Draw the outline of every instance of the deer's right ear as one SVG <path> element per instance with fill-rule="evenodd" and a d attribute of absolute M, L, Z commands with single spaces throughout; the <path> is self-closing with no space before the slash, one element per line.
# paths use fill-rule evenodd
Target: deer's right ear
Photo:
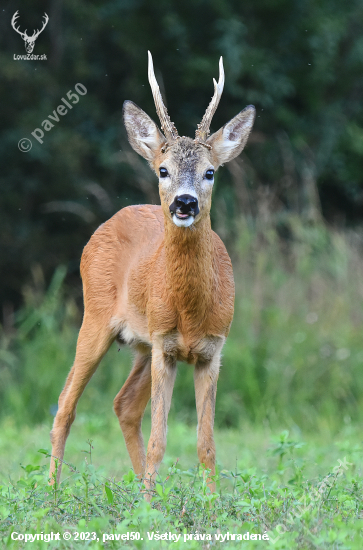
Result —
<path fill-rule="evenodd" d="M 148 161 L 152 162 L 162 146 L 167 140 L 153 121 L 144 111 L 131 101 L 125 101 L 123 105 L 123 117 L 128 136 L 129 141 L 134 150 Z"/>

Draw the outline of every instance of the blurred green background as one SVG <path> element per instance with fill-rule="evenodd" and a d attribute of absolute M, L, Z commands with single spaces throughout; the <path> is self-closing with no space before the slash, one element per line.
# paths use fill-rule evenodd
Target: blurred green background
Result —
<path fill-rule="evenodd" d="M 213 1 L 118 0 L 113 1 L 23 0 L 20 7 L 12 0 L 4 1 L 0 13 L 0 160 L 0 294 L 1 308 L 0 381 L 0 414 L 23 423 L 25 410 L 27 423 L 50 422 L 61 388 L 73 360 L 76 339 L 82 316 L 82 295 L 78 268 L 82 249 L 97 226 L 126 204 L 158 203 L 157 180 L 144 161 L 130 149 L 121 120 L 122 103 L 129 98 L 156 119 L 155 109 L 147 78 L 147 50 L 152 51 L 156 73 L 171 116 L 181 135 L 193 135 L 213 92 L 212 77 L 218 77 L 218 58 L 223 54 L 226 76 L 225 90 L 211 127 L 215 131 L 249 103 L 257 107 L 256 123 L 244 153 L 217 173 L 212 210 L 212 225 L 226 243 L 234 264 L 237 291 L 235 320 L 224 354 L 217 399 L 216 423 L 237 428 L 242 420 L 305 430 L 332 429 L 363 419 L 362 266 L 363 175 L 361 171 L 363 151 L 363 63 L 363 2 L 297 0 Z M 111 411 L 111 402 L 130 369 L 131 354 L 112 348 L 80 401 L 84 411 Z M 179 368 L 171 413 L 186 422 L 196 422 L 191 368 Z M 13 56 L 25 54 L 24 41 L 11 27 L 10 20 L 18 8 L 20 30 L 39 28 L 44 11 L 50 16 L 48 25 L 35 43 L 34 54 L 47 54 L 47 61 L 16 61 Z M 79 82 L 87 88 L 87 94 L 45 134 L 41 145 L 31 135 Z M 17 145 L 21 138 L 32 139 L 32 151 L 21 152 Z"/>

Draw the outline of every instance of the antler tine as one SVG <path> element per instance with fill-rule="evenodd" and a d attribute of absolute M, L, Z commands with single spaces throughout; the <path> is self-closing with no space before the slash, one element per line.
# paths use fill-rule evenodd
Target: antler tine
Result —
<path fill-rule="evenodd" d="M 17 10 L 14 14 L 11 20 L 11 24 L 13 27 L 15 23 L 17 18 L 19 17 L 19 10 Z"/>
<path fill-rule="evenodd" d="M 26 30 L 24 34 L 18 29 L 20 28 L 16 28 L 15 23 L 16 25 L 16 20 L 19 16 L 19 10 L 17 10 L 14 14 L 11 21 L 11 24 L 14 30 L 19 33 L 22 37 L 26 36 Z"/>
<path fill-rule="evenodd" d="M 34 31 L 33 35 L 34 39 L 36 39 L 42 31 L 43 31 L 49 20 L 48 14 L 44 13 L 43 17 L 45 17 L 45 22 L 44 20 L 43 25 L 41 29 L 39 30 Z"/>
<path fill-rule="evenodd" d="M 167 110 L 163 102 L 159 87 L 154 73 L 153 62 L 151 53 L 148 50 L 148 77 L 152 92 L 157 113 L 161 123 L 161 127 L 168 141 L 173 141 L 179 138 L 177 130 L 174 124 L 171 120 L 167 112 Z"/>
<path fill-rule="evenodd" d="M 223 59 L 224 58 L 220 57 L 219 64 L 219 79 L 218 84 L 213 77 L 214 89 L 214 94 L 212 99 L 206 111 L 200 124 L 198 124 L 195 136 L 195 141 L 205 142 L 210 132 L 209 128 L 214 114 L 217 108 L 223 91 L 225 79 L 223 63 Z"/>

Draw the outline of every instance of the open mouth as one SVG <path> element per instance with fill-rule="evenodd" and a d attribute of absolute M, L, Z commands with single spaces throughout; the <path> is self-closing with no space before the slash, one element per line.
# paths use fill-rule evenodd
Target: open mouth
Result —
<path fill-rule="evenodd" d="M 175 197 L 173 202 L 170 204 L 169 209 L 173 221 L 176 226 L 181 227 L 188 227 L 192 225 L 196 216 L 197 216 L 199 212 L 198 203 L 198 199 L 194 195 L 186 194 L 182 194 Z"/>
<path fill-rule="evenodd" d="M 172 215 L 173 223 L 179 227 L 189 227 L 193 224 L 195 217 L 193 213 L 189 213 L 187 214 L 179 212 L 176 212 L 172 213 Z"/>
<path fill-rule="evenodd" d="M 194 217 L 194 214 L 190 212 L 191 213 L 184 214 L 180 212 L 176 211 L 175 214 L 178 219 L 184 220 L 189 218 L 190 216 Z"/>

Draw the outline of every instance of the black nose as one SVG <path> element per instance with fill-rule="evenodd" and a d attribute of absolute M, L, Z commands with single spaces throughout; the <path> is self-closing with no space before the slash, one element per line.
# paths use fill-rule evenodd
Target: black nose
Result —
<path fill-rule="evenodd" d="M 188 194 L 184 194 L 176 197 L 173 202 L 170 206 L 169 209 L 172 214 L 177 213 L 184 215 L 191 215 L 195 216 L 199 213 L 198 202 L 197 198 Z"/>

